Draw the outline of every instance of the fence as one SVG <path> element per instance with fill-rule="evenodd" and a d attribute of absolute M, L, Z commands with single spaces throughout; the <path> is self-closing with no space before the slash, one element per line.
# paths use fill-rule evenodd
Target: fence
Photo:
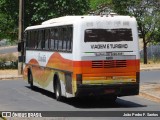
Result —
<path fill-rule="evenodd" d="M 160 44 L 158 45 L 151 45 L 147 47 L 147 54 L 148 60 L 152 60 L 154 62 L 160 61 Z M 144 54 L 143 53 L 143 49 L 142 51 L 141 49 L 140 54 L 141 59 L 143 59 Z"/>

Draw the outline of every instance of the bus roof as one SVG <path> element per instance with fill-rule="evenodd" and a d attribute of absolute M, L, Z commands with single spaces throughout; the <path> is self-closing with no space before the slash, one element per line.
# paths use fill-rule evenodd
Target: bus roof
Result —
<path fill-rule="evenodd" d="M 43 22 L 42 25 L 49 24 L 60 23 L 65 22 L 69 22 L 74 21 L 78 19 L 80 19 L 84 16 L 63 16 L 65 17 L 54 18 Z"/>
<path fill-rule="evenodd" d="M 133 17 L 135 19 L 134 17 L 128 16 L 112 15 L 106 15 L 100 16 L 102 15 L 96 16 L 91 16 L 87 15 L 89 16 L 65 16 L 57 18 L 55 18 L 42 22 L 42 24 L 41 25 L 31 26 L 26 28 L 26 30 L 32 29 L 36 29 L 41 28 L 54 26 L 59 25 L 64 25 L 77 23 L 79 21 L 83 19 L 83 20 L 88 21 L 99 21 L 99 20 L 107 18 L 111 20 L 126 20 L 130 21 L 131 18 L 133 21 Z"/>

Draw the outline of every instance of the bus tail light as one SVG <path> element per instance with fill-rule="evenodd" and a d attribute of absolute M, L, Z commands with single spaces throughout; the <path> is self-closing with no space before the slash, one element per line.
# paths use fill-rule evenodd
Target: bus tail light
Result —
<path fill-rule="evenodd" d="M 77 85 L 78 84 L 82 84 L 82 74 L 76 74 Z"/>

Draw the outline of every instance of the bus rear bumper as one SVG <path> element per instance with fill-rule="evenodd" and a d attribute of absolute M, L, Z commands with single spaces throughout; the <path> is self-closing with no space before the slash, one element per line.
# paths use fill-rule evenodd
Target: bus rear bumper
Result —
<path fill-rule="evenodd" d="M 87 96 L 97 96 L 112 95 L 118 96 L 120 96 L 118 97 L 123 96 L 138 95 L 139 93 L 139 83 L 133 83 L 135 84 L 127 83 L 129 84 L 124 84 L 104 85 L 78 85 L 76 95 L 76 97 Z"/>

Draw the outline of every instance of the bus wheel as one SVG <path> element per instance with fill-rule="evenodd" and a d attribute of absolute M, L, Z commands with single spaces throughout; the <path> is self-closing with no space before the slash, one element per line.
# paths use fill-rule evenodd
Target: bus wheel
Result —
<path fill-rule="evenodd" d="M 30 88 L 33 89 L 34 88 L 33 83 L 33 77 L 31 71 L 29 71 L 28 76 L 28 83 L 30 84 Z"/>
<path fill-rule="evenodd" d="M 60 81 L 58 80 L 56 80 L 55 85 L 55 92 L 56 100 L 59 101 L 62 99 L 61 92 L 61 88 Z"/>

